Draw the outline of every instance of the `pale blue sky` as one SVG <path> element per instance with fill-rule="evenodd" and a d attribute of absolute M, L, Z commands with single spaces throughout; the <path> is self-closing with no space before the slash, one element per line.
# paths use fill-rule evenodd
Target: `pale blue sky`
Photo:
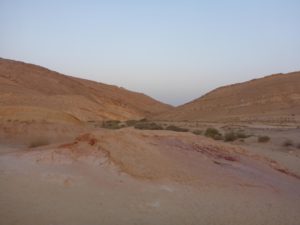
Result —
<path fill-rule="evenodd" d="M 0 0 L 0 57 L 24 61 L 44 66 L 63 73 L 124 87 L 136 91 L 145 93 L 159 100 L 176 105 L 189 101 L 218 86 L 247 80 L 275 73 L 300 70 L 300 0 L 275 0 L 229 1 L 155 0 L 149 1 L 127 0 L 90 1 L 28 0 Z"/>

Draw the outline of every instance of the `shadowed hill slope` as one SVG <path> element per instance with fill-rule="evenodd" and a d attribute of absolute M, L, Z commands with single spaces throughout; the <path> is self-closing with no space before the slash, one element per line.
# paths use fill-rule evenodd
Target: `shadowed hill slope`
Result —
<path fill-rule="evenodd" d="M 300 120 L 300 72 L 292 72 L 294 73 L 282 74 L 277 74 L 258 79 L 256 79 L 246 82 L 222 87 L 218 88 L 199 98 L 191 102 L 176 108 L 157 117 L 156 119 L 168 120 L 215 121 L 253 121 L 276 122 L 292 122 Z"/>
<path fill-rule="evenodd" d="M 65 113 L 82 121 L 116 119 L 120 120 L 133 119 L 137 119 L 163 112 L 172 108 L 172 107 L 155 100 L 143 94 L 129 91 L 123 88 L 118 87 L 63 75 L 39 66 L 0 58 L 0 118 L 6 118 L 18 119 L 18 116 L 25 110 L 27 115 L 26 120 L 30 120 L 30 111 L 32 112 L 31 116 L 33 120 L 37 111 L 39 119 L 44 116 L 47 120 L 47 109 L 52 116 L 61 113 L 65 115 L 58 116 L 58 120 L 66 116 Z"/>

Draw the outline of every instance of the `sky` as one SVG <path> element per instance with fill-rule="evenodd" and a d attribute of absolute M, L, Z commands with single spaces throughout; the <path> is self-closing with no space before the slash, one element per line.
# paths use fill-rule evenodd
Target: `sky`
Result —
<path fill-rule="evenodd" d="M 300 70 L 300 0 L 254 0 L 250 1 L 218 0 L 203 1 L 199 0 L 109 0 L 105 1 L 79 0 L 75 1 L 59 0 L 0 0 L 0 57 L 23 61 L 43 66 L 65 74 L 115 85 L 146 94 L 159 100 L 174 105 L 179 105 L 192 100 L 219 86 L 245 81 L 276 73 L 285 73 Z"/>

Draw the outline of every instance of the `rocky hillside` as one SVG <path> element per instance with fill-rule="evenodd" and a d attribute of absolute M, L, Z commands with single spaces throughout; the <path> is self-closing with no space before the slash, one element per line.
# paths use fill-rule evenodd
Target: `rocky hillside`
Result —
<path fill-rule="evenodd" d="M 161 113 L 172 108 L 172 107 L 157 101 L 143 94 L 126 90 L 126 89 L 64 75 L 39 66 L 0 58 L 0 119 L 11 120 L 36 120 L 67 121 L 81 121 L 117 119 L 119 120 L 137 119 Z"/>
<path fill-rule="evenodd" d="M 300 72 L 292 72 L 294 73 L 282 74 L 277 74 L 258 79 L 256 79 L 246 82 L 222 87 L 218 88 L 199 98 L 191 102 L 176 108 L 155 118 L 157 119 L 168 120 L 213 121 L 253 121 L 276 122 L 291 122 L 300 121 Z"/>

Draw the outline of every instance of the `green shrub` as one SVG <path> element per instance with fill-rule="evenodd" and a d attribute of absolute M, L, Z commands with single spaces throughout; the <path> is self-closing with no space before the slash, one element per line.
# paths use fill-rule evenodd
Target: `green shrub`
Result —
<path fill-rule="evenodd" d="M 142 123 L 137 123 L 134 127 L 134 128 L 144 130 L 163 130 L 163 127 L 157 124 L 152 122 L 153 123 L 147 122 L 148 123 L 144 122 Z"/>
<path fill-rule="evenodd" d="M 178 127 L 173 125 L 169 125 L 171 126 L 166 127 L 166 130 L 169 130 L 179 132 L 188 132 L 189 130 L 185 128 Z"/>
<path fill-rule="evenodd" d="M 32 141 L 29 145 L 30 148 L 36 148 L 34 147 L 44 146 L 49 144 L 49 141 L 43 138 L 39 138 L 37 139 Z"/>
<path fill-rule="evenodd" d="M 107 121 L 103 121 L 102 126 L 103 128 L 110 129 L 119 129 L 123 127 L 120 123 L 121 123 L 120 121 L 116 120 L 109 120 Z"/>
<path fill-rule="evenodd" d="M 229 132 L 225 134 L 224 137 L 224 141 L 229 142 L 236 141 L 234 140 L 238 139 L 237 135 L 233 132 Z"/>
<path fill-rule="evenodd" d="M 270 137 L 266 136 L 259 136 L 258 138 L 258 142 L 262 143 L 266 143 L 266 142 L 270 141 Z"/>
<path fill-rule="evenodd" d="M 288 147 L 293 146 L 293 142 L 290 140 L 286 140 L 283 144 L 284 147 Z"/>
<path fill-rule="evenodd" d="M 205 132 L 205 136 L 212 138 L 215 140 L 220 140 L 222 139 L 222 135 L 217 129 L 213 128 L 208 128 Z"/>
<path fill-rule="evenodd" d="M 198 135 L 202 135 L 202 131 L 200 130 L 195 130 L 194 129 L 193 134 Z"/>

